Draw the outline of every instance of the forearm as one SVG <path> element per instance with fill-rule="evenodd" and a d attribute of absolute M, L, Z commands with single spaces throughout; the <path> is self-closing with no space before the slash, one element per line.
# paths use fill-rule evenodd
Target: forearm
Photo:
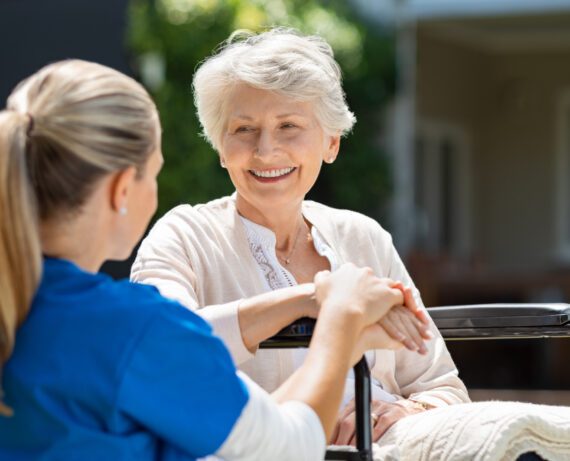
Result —
<path fill-rule="evenodd" d="M 303 284 L 264 293 L 241 301 L 238 310 L 238 319 L 243 342 L 248 350 L 253 351 L 258 347 L 259 343 L 274 335 L 280 330 L 294 321 L 315 311 L 314 290 L 314 284 Z"/>
<path fill-rule="evenodd" d="M 298 401 L 290 401 L 283 404 L 278 404 L 268 395 L 246 376 L 240 374 L 248 389 L 249 395 L 249 401 L 222 447 L 215 454 L 226 460 L 245 460 L 252 461 L 274 459 L 286 461 L 314 461 L 323 459 L 325 448 L 325 439 L 323 429 L 319 419 L 313 410 L 303 403 Z"/>

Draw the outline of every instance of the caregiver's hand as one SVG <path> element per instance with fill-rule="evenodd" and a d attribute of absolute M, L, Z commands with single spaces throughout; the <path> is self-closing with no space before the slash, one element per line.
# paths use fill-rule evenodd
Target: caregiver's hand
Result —
<path fill-rule="evenodd" d="M 343 265 L 332 274 L 328 271 L 322 271 L 316 274 L 314 279 L 315 287 L 315 298 L 318 304 L 322 309 L 325 304 L 341 311 L 345 314 L 351 314 L 357 321 L 360 333 L 367 327 L 377 323 L 391 308 L 404 304 L 404 293 L 390 280 L 376 277 L 371 268 L 359 268 L 349 262 Z"/>
<path fill-rule="evenodd" d="M 427 410 L 422 405 L 410 400 L 402 400 L 392 403 L 381 401 L 372 400 L 371 405 L 372 429 L 373 429 L 372 438 L 374 442 L 378 441 L 387 430 L 395 423 L 399 420 L 405 417 L 422 412 Z M 329 443 L 336 445 L 355 445 L 355 405 L 353 398 L 341 412 Z"/>

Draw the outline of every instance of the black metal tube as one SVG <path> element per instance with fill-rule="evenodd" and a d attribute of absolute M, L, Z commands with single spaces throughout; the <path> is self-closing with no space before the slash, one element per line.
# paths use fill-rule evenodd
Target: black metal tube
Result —
<path fill-rule="evenodd" d="M 371 409 L 371 386 L 370 371 L 367 362 L 363 356 L 358 363 L 353 367 L 355 378 L 356 434 L 356 445 L 361 460 L 369 461 L 373 461 L 372 442 Z"/>

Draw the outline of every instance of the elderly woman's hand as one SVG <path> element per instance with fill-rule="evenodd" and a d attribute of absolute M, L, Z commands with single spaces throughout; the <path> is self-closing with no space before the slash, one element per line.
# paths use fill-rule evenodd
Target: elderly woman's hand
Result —
<path fill-rule="evenodd" d="M 425 311 L 418 306 L 413 295 L 412 289 L 404 287 L 401 283 L 392 283 L 392 287 L 401 290 L 404 296 L 404 305 L 395 307 L 388 312 L 379 322 L 383 329 L 389 336 L 405 345 L 409 350 L 418 352 L 426 355 L 427 351 L 424 341 L 435 338 L 433 334 L 429 329 L 429 321 Z"/>
<path fill-rule="evenodd" d="M 372 438 L 374 442 L 378 441 L 387 430 L 395 423 L 402 418 L 425 411 L 428 409 L 425 405 L 411 400 L 402 400 L 392 403 L 382 401 L 372 400 L 371 407 L 372 429 L 373 429 Z M 329 443 L 335 445 L 355 445 L 355 404 L 353 398 L 341 412 Z"/>
<path fill-rule="evenodd" d="M 403 296 L 403 305 L 394 306 L 375 324 L 368 327 L 363 332 L 356 350 L 355 354 L 362 353 L 372 349 L 398 349 L 403 345 L 409 350 L 425 355 L 428 351 L 424 341 L 433 339 L 434 335 L 429 329 L 429 321 L 425 311 L 417 306 L 411 288 L 405 288 L 401 283 L 384 278 L 379 280 L 384 284 L 402 292 Z M 359 355 L 356 360 L 360 359 Z"/>

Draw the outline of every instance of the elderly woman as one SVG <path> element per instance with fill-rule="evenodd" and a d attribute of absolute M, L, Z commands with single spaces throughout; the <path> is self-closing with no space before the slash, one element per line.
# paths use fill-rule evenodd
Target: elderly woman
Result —
<path fill-rule="evenodd" d="M 317 36 L 306 37 L 289 30 L 276 29 L 229 43 L 200 66 L 194 77 L 195 102 L 205 136 L 219 154 L 221 166 L 227 170 L 236 190 L 235 194 L 202 205 L 177 207 L 159 220 L 143 243 L 132 269 L 133 280 L 156 285 L 163 295 L 175 299 L 205 317 L 226 342 L 239 368 L 268 391 L 274 390 L 302 364 L 305 354 L 301 350 L 257 350 L 258 344 L 300 316 L 318 316 L 318 310 L 311 300 L 311 282 L 318 271 L 335 269 L 345 262 L 370 267 L 378 277 L 387 277 L 413 288 L 412 282 L 393 245 L 390 235 L 374 220 L 354 212 L 334 209 L 304 199 L 318 177 L 322 164 L 336 162 L 342 136 L 352 129 L 355 119 L 347 106 L 341 84 L 341 74 L 329 45 Z M 433 340 L 426 346 L 417 332 L 411 333 L 415 341 L 406 341 L 407 348 L 396 351 L 377 350 L 371 358 L 374 381 L 373 414 L 375 439 L 379 438 L 389 426 L 402 417 L 431 408 L 468 401 L 468 395 L 442 339 L 431 322 Z M 382 321 L 383 328 L 396 339 L 400 336 L 396 330 L 407 331 L 409 311 L 394 309 Z M 332 441 L 342 445 L 353 439 L 352 408 L 349 404 L 343 412 Z M 254 303 L 244 298 L 278 289 L 262 303 Z M 415 291 L 416 302 L 421 305 L 419 294 Z"/>

